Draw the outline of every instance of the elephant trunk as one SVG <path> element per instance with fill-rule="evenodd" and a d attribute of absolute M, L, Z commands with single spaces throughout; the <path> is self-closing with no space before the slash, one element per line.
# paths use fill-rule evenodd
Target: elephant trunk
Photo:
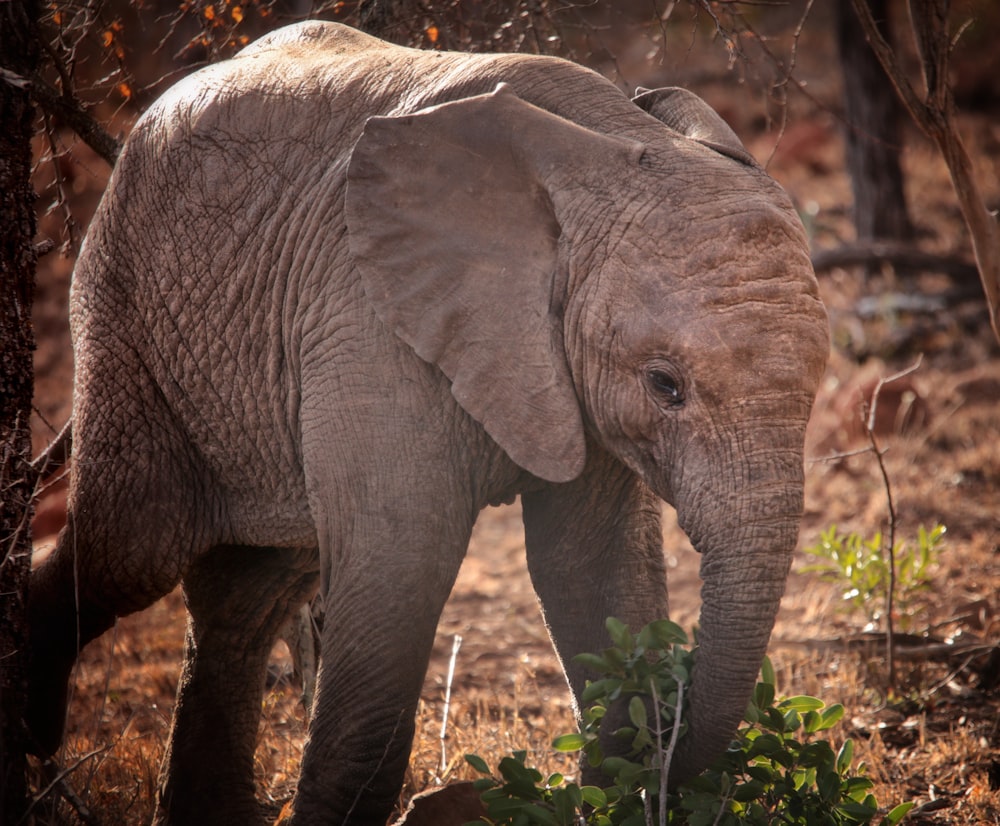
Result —
<path fill-rule="evenodd" d="M 701 574 L 703 583 L 697 652 L 686 710 L 689 729 L 672 761 L 670 780 L 672 786 L 703 771 L 729 745 L 750 699 L 768 643 L 783 592 L 797 538 L 802 509 L 801 452 L 785 454 L 794 467 L 794 480 L 760 482 L 717 503 L 714 508 L 694 507 L 697 518 L 685 520 L 685 511 L 679 508 L 680 523 L 702 555 Z"/>

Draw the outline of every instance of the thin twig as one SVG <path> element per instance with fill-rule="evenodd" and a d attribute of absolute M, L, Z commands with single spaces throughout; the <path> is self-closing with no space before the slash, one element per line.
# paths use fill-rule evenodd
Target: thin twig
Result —
<path fill-rule="evenodd" d="M 61 796 L 73 807 L 81 821 L 90 826 L 100 826 L 100 822 L 83 802 L 68 783 L 66 778 L 88 761 L 110 750 L 113 745 L 107 745 L 101 748 L 93 750 L 79 757 L 73 765 L 64 768 L 50 758 L 43 763 L 43 770 L 49 781 L 45 788 L 35 795 L 23 817 L 18 821 L 17 826 L 30 822 L 29 817 L 34 808 L 40 803 L 54 790 L 58 791 Z"/>
<path fill-rule="evenodd" d="M 660 826 L 665 826 L 666 822 L 667 789 L 669 773 L 679 737 L 682 721 L 682 710 L 684 695 L 684 684 L 683 680 L 677 680 L 677 699 L 670 741 L 665 752 L 660 748 L 661 765 L 660 786 Z M 655 688 L 655 684 L 651 684 L 654 701 L 656 708 L 658 743 L 662 744 L 661 736 L 660 705 Z"/>
<path fill-rule="evenodd" d="M 444 704 L 440 733 L 441 759 L 439 772 L 442 780 L 448 768 L 446 750 L 446 736 L 450 707 L 452 685 L 457 657 L 462 641 L 461 635 L 455 634 L 452 649 L 446 680 Z"/>
<path fill-rule="evenodd" d="M 949 673 L 941 680 L 923 692 L 921 696 L 926 700 L 933 698 L 935 694 L 943 688 L 956 677 L 967 669 L 972 662 L 980 653 L 973 653 L 967 657 L 960 665 Z"/>
<path fill-rule="evenodd" d="M 654 732 L 656 736 L 657 754 L 660 759 L 659 807 L 661 814 L 661 824 L 665 822 L 662 815 L 664 807 L 665 794 L 664 785 L 665 772 L 662 765 L 662 738 L 663 734 L 662 725 L 661 706 L 654 677 L 650 677 L 650 692 L 652 696 L 654 717 Z M 652 826 L 652 809 L 649 795 L 644 795 L 643 800 L 644 815 L 646 826 Z"/>
<path fill-rule="evenodd" d="M 867 430 L 874 430 L 875 422 L 876 409 L 879 397 L 882 390 L 886 384 L 892 383 L 914 373 L 922 366 L 922 354 L 913 365 L 887 377 L 880 378 L 873 393 L 869 417 L 867 423 Z"/>
<path fill-rule="evenodd" d="M 869 453 L 872 449 L 869 447 L 856 449 L 852 451 L 840 452 L 827 456 L 815 458 L 811 458 L 807 460 L 809 464 L 815 464 L 827 462 L 841 461 L 841 460 Z"/>
<path fill-rule="evenodd" d="M 891 485 L 882 454 L 873 428 L 869 425 L 866 432 L 882 477 L 887 499 L 889 517 L 888 528 L 888 571 L 889 579 L 886 597 L 886 632 L 885 637 L 887 665 L 887 687 L 892 690 L 895 686 L 895 671 L 893 638 L 894 630 L 893 616 L 895 584 L 895 556 L 894 552 L 896 515 Z M 876 406 L 873 402 L 872 412 Z"/>
<path fill-rule="evenodd" d="M 914 365 L 885 378 L 880 379 L 872 395 L 869 413 L 865 422 L 865 430 L 881 475 L 886 495 L 889 518 L 887 551 L 889 579 L 886 596 L 886 630 L 887 686 L 891 691 L 895 686 L 894 620 L 893 616 L 896 582 L 895 543 L 897 516 L 892 488 L 889 476 L 884 460 L 884 452 L 880 446 L 875 432 L 876 414 L 880 394 L 885 385 L 903 378 L 919 369 L 922 361 L 922 355 Z"/>

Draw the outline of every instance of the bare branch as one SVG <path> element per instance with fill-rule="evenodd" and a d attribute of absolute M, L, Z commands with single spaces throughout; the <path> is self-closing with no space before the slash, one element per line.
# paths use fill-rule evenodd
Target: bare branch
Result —
<path fill-rule="evenodd" d="M 30 77 L 30 89 L 32 98 L 47 115 L 59 118 L 74 130 L 86 144 L 92 148 L 108 165 L 113 167 L 121 148 L 121 142 L 114 138 L 88 113 L 79 99 L 66 90 L 61 94 L 38 75 Z"/>
<path fill-rule="evenodd" d="M 951 88 L 948 82 L 948 65 L 950 54 L 950 45 L 948 41 L 948 18 L 949 0 L 910 0 L 908 6 L 911 23 L 920 57 L 926 85 L 928 107 L 946 113 L 950 111 L 952 104 Z"/>
<path fill-rule="evenodd" d="M 839 267 L 869 265 L 884 262 L 910 270 L 922 270 L 943 273 L 961 280 L 971 277 L 978 278 L 978 270 L 974 264 L 955 256 L 940 255 L 925 252 L 911 245 L 887 241 L 876 240 L 842 245 L 834 248 L 817 250 L 811 256 L 814 271 L 820 272 Z"/>
<path fill-rule="evenodd" d="M 81 756 L 71 766 L 63 767 L 51 759 L 45 761 L 42 767 L 49 784 L 35 796 L 26 815 L 26 819 L 33 809 L 55 789 L 73 808 L 80 820 L 88 826 L 100 826 L 100 822 L 70 785 L 67 778 L 78 769 L 94 758 L 107 752 L 113 747 L 109 745 L 91 751 Z"/>
<path fill-rule="evenodd" d="M 57 206 L 61 209 L 63 217 L 64 249 L 69 250 L 75 243 L 77 226 L 72 213 L 64 184 L 64 178 L 59 169 L 59 153 L 53 128 L 51 115 L 46 111 L 43 115 L 45 137 L 48 143 L 50 159 L 53 169 L 53 181 L 57 196 L 56 203 L 52 206 Z"/>
<path fill-rule="evenodd" d="M 912 85 L 897 61 L 895 53 L 879 29 L 866 0 L 851 0 L 855 12 L 864 29 L 866 38 L 905 106 L 919 126 L 926 131 L 923 122 L 924 107 Z"/>

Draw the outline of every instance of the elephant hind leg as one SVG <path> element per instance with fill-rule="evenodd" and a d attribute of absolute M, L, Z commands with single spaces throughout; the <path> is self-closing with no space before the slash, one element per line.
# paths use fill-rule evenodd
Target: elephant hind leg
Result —
<path fill-rule="evenodd" d="M 34 752 L 44 757 L 54 753 L 63 738 L 69 677 L 80 650 L 115 624 L 115 619 L 147 608 L 175 589 L 191 559 L 207 545 L 204 535 L 210 523 L 206 504 L 197 498 L 188 479 L 197 478 L 191 465 L 158 455 L 157 473 L 128 456 L 114 462 L 106 457 L 115 455 L 112 437 L 99 439 L 87 433 L 81 422 L 79 448 L 73 458 L 73 479 L 66 521 L 54 551 L 33 570 L 29 587 L 28 611 L 30 656 L 27 720 Z"/>
<path fill-rule="evenodd" d="M 177 532 L 164 537 L 153 532 L 147 535 L 135 530 L 135 523 L 143 518 L 141 512 L 114 519 L 82 493 L 75 504 L 71 503 L 67 522 L 52 553 L 35 568 L 30 579 L 28 606 L 30 661 L 27 718 L 31 750 L 40 756 L 54 755 L 62 740 L 67 716 L 68 682 L 80 650 L 113 626 L 117 618 L 146 608 L 170 592 L 180 582 L 179 553 L 166 550 L 166 545 L 182 539 Z M 97 486 L 95 497 L 108 496 L 108 488 Z M 183 544 L 193 553 L 191 537 L 183 537 Z M 162 564 L 164 558 L 174 561 L 169 567 Z M 138 545 L 134 537 L 143 537 Z"/>
<path fill-rule="evenodd" d="M 62 531 L 57 548 L 32 574 L 29 589 L 28 611 L 30 656 L 28 702 L 26 712 L 30 750 L 41 757 L 52 756 L 60 746 L 66 724 L 69 679 L 79 651 L 90 641 L 98 637 L 115 623 L 116 614 L 112 607 L 91 598 L 80 587 L 76 548 L 70 548 L 74 534 L 71 523 Z"/>
<path fill-rule="evenodd" d="M 184 578 L 184 590 L 190 616 L 186 637 L 185 659 L 169 741 L 159 780 L 157 824 L 255 824 L 263 821 L 255 796 L 253 766 L 264 681 L 269 653 L 282 625 L 317 590 L 318 578 L 316 551 L 232 546 L 217 547 L 197 558 Z"/>

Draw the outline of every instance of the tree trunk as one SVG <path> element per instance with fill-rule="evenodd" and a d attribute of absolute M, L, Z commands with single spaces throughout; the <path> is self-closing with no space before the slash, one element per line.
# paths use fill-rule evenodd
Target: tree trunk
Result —
<path fill-rule="evenodd" d="M 902 173 L 899 159 L 902 147 L 901 135 L 902 107 L 878 59 L 866 41 L 864 31 L 850 4 L 837 1 L 834 5 L 837 17 L 837 40 L 843 74 L 846 127 L 846 163 L 852 184 L 854 202 L 853 217 L 858 241 L 885 240 L 907 241 L 914 234 L 906 206 Z M 868 0 L 873 17 L 887 29 L 887 0 Z"/>
<path fill-rule="evenodd" d="M 948 62 L 952 43 L 949 33 L 949 0 L 909 0 L 910 27 L 920 53 L 926 93 L 921 99 L 902 69 L 896 55 L 880 30 L 866 0 L 851 0 L 866 37 L 906 109 L 920 128 L 937 143 L 945 159 L 965 222 L 969 230 L 994 334 L 1000 342 L 1000 224 L 983 199 L 973 163 L 964 146 L 956 122 L 953 95 L 948 80 Z"/>
<path fill-rule="evenodd" d="M 34 197 L 30 182 L 33 111 L 27 86 L 21 79 L 30 76 L 38 60 L 34 31 L 39 8 L 34 0 L 0 4 L 0 146 L 0 300 L 0 446 L 0 660 L 0 811 L 16 823 L 26 807 L 25 740 L 22 722 L 26 696 L 27 636 L 25 611 L 31 550 L 30 519 L 34 481 L 30 466 L 31 444 L 29 424 L 33 390 L 32 355 L 34 340 L 30 313 L 33 299 L 36 258 L 33 246 L 35 232 Z"/>

